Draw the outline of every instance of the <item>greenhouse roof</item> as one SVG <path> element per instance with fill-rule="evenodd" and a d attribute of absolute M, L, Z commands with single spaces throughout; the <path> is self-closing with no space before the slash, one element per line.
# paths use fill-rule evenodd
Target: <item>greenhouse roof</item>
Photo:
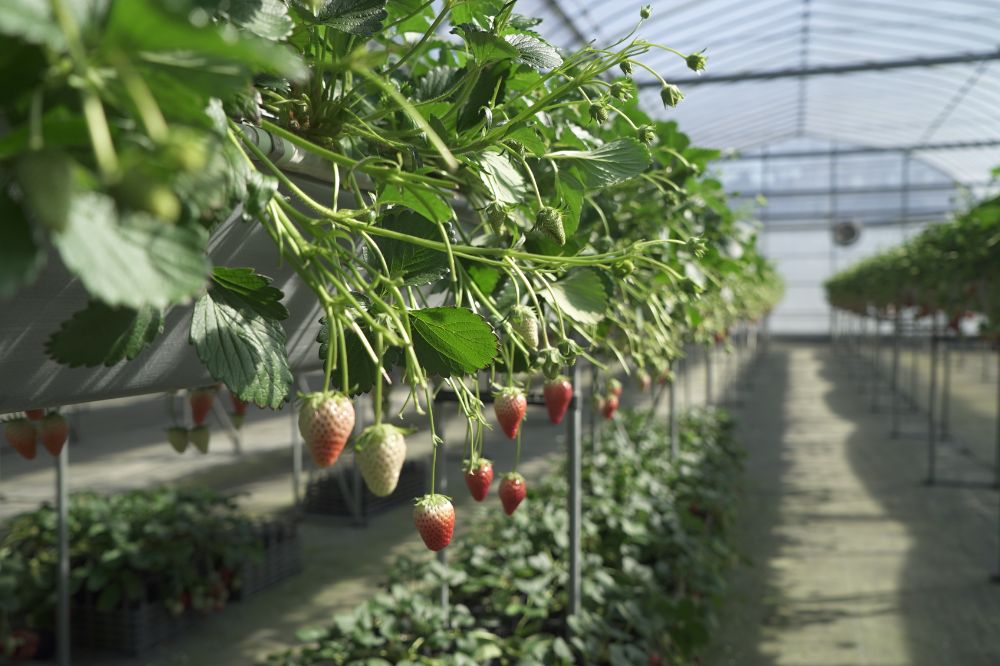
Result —
<path fill-rule="evenodd" d="M 653 3 L 652 16 L 639 31 L 642 37 L 689 53 L 704 49 L 709 59 L 704 75 L 694 75 L 674 54 L 652 51 L 644 60 L 688 95 L 677 108 L 657 113 L 677 121 L 698 143 L 725 149 L 760 152 L 772 143 L 795 138 L 822 139 L 834 147 L 848 143 L 853 154 L 903 153 L 942 169 L 957 181 L 972 186 L 983 183 L 1000 160 L 1000 13 L 993 0 L 678 0 Z M 591 1 L 587 0 L 520 0 L 516 11 L 545 19 L 545 35 L 561 46 L 574 46 L 594 39 L 604 44 L 631 31 L 646 0 Z M 660 108 L 657 80 L 640 69 L 636 73 L 648 110 Z"/>

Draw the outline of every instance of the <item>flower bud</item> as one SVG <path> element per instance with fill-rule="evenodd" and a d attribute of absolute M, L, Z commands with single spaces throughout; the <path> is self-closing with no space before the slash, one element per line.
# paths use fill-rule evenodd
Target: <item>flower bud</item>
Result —
<path fill-rule="evenodd" d="M 672 84 L 665 84 L 661 90 L 660 96 L 665 108 L 668 107 L 676 107 L 679 102 L 683 100 L 684 96 L 678 87 Z"/>
<path fill-rule="evenodd" d="M 596 103 L 589 106 L 589 115 L 597 124 L 601 125 L 608 121 L 609 117 L 609 112 L 605 104 Z"/>
<path fill-rule="evenodd" d="M 610 88 L 609 92 L 610 96 L 620 101 L 628 101 L 631 97 L 631 91 L 627 85 L 621 82 L 615 82 Z"/>
<path fill-rule="evenodd" d="M 650 18 L 651 14 L 651 5 L 644 5 L 640 10 L 640 15 L 641 19 L 645 20 Z"/>
<path fill-rule="evenodd" d="M 626 76 L 631 76 L 633 72 L 633 68 L 631 62 L 627 60 L 620 63 L 620 68 Z"/>
<path fill-rule="evenodd" d="M 689 69 L 696 72 L 700 72 L 705 69 L 707 62 L 707 57 L 702 51 L 697 53 L 692 53 L 686 57 L 686 63 Z"/>
<path fill-rule="evenodd" d="M 648 125 L 641 125 L 637 131 L 637 137 L 639 141 L 646 144 L 650 144 L 654 143 L 657 137 L 654 129 Z"/>

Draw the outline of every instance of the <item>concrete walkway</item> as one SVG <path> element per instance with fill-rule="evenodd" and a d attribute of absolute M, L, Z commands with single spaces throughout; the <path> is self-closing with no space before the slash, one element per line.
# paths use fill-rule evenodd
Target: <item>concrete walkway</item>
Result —
<path fill-rule="evenodd" d="M 752 563 L 735 571 L 729 598 L 722 615 L 716 641 L 704 663 L 712 666 L 993 666 L 1000 663 L 1000 587 L 987 580 L 997 567 L 997 492 L 925 486 L 925 444 L 909 436 L 890 440 L 887 416 L 870 410 L 870 401 L 858 380 L 862 366 L 832 352 L 829 346 L 774 344 L 754 373 L 755 388 L 738 414 L 738 434 L 749 450 L 744 499 L 737 530 L 739 543 Z M 917 411 L 904 416 L 904 432 L 919 432 L 927 417 Z"/>

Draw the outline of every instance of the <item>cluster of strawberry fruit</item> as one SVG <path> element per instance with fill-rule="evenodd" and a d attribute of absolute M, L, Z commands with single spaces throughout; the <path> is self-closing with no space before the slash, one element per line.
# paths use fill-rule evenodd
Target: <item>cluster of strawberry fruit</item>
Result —
<path fill-rule="evenodd" d="M 318 392 L 304 396 L 299 411 L 298 423 L 300 432 L 310 451 L 316 465 L 322 468 L 334 465 L 344 449 L 355 425 L 355 410 L 349 398 L 339 392 Z M 395 490 L 406 455 L 405 434 L 395 426 L 380 423 L 367 427 L 359 436 L 355 448 L 355 455 L 364 481 L 373 494 L 386 497 Z M 436 493 L 431 493 L 417 499 L 413 514 L 414 523 L 426 546 L 433 551 L 439 551 L 450 543 L 454 532 L 455 510 L 449 497 Z M 494 410 L 501 429 L 510 439 L 516 439 L 527 410 L 526 396 L 521 389 L 508 388 L 500 391 L 494 398 Z M 545 382 L 544 395 L 550 419 L 555 424 L 560 423 L 572 399 L 573 391 L 571 383 L 564 377 L 557 377 Z M 475 501 L 484 501 L 495 479 L 491 460 L 480 457 L 467 463 L 465 474 L 466 485 Z M 503 476 L 498 493 L 505 512 L 510 516 L 526 497 L 525 479 L 515 470 Z"/>
<path fill-rule="evenodd" d="M 23 457 L 28 460 L 33 460 L 37 453 L 37 444 L 39 440 L 50 454 L 54 457 L 59 456 L 68 438 L 69 427 L 65 417 L 53 410 L 46 414 L 44 409 L 32 409 L 26 411 L 24 417 L 19 417 L 6 421 L 4 428 L 4 436 L 8 443 Z"/>
<path fill-rule="evenodd" d="M 612 378 L 607 382 L 605 394 L 595 396 L 595 408 L 602 414 L 605 419 L 612 419 L 620 406 L 620 400 L 623 390 L 622 384 L 618 379 Z"/>
<path fill-rule="evenodd" d="M 205 423 L 214 403 L 218 387 L 210 386 L 197 388 L 190 391 L 188 397 L 191 409 L 191 414 L 194 427 L 172 426 L 166 432 L 168 441 L 177 453 L 184 453 L 189 445 L 193 445 L 200 453 L 204 454 L 208 452 L 210 440 L 210 430 Z M 249 403 L 240 399 L 235 394 L 230 394 L 233 409 L 230 413 L 230 419 L 235 429 L 241 429 Z"/>

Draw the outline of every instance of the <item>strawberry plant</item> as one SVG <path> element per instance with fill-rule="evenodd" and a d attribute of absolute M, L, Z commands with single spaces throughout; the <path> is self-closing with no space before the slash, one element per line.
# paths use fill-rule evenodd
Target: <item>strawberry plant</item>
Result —
<path fill-rule="evenodd" d="M 266 663 L 283 666 L 365 663 L 544 664 L 631 664 L 660 663 L 677 666 L 692 664 L 708 637 L 716 604 L 724 592 L 722 572 L 736 559 L 726 537 L 736 499 L 732 484 L 741 462 L 741 453 L 730 437 L 731 421 L 720 411 L 691 412 L 679 419 L 681 454 L 675 461 L 664 453 L 669 445 L 665 429 L 646 413 L 622 414 L 623 429 L 605 432 L 594 457 L 584 464 L 583 532 L 585 543 L 583 612 L 566 624 L 568 566 L 566 481 L 557 473 L 530 490 L 531 499 L 509 517 L 494 514 L 466 532 L 455 548 L 449 568 L 428 559 L 400 558 L 390 573 L 387 587 L 351 613 L 336 617 L 330 627 L 299 631 L 304 647 L 273 655 Z M 452 605 L 445 615 L 432 592 L 448 583 Z"/>
<path fill-rule="evenodd" d="M 1000 333 L 1000 300 L 996 286 L 1000 280 L 1000 264 L 997 260 L 997 250 L 1000 245 L 1000 198 L 993 198 L 979 204 L 949 223 L 929 226 L 902 245 L 869 257 L 831 277 L 826 284 L 827 298 L 834 307 L 863 314 L 873 312 L 884 314 L 910 309 L 919 317 L 942 312 L 955 327 L 966 314 L 982 314 L 984 332 L 994 336 Z"/>

